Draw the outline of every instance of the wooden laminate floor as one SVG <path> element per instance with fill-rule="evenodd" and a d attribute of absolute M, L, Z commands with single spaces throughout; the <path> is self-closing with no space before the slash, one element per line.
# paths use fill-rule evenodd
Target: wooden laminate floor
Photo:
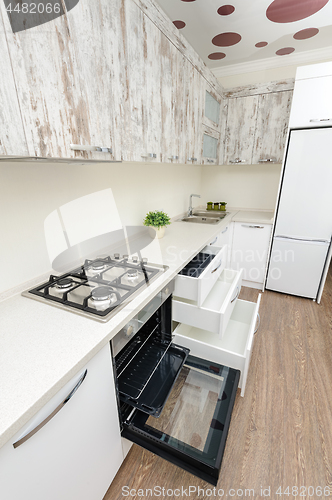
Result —
<path fill-rule="evenodd" d="M 245 396 L 241 397 L 238 389 L 219 480 L 215 493 L 210 485 L 134 444 L 103 500 L 151 498 L 175 499 L 180 498 L 204 498 L 307 499 L 332 498 L 332 267 L 328 276 L 320 306 L 310 300 L 267 291 L 263 293 L 260 307 L 261 325 L 255 338 Z M 259 291 L 243 287 L 240 298 L 256 302 Z M 128 489 L 121 490 L 126 486 L 132 490 L 128 495 Z"/>

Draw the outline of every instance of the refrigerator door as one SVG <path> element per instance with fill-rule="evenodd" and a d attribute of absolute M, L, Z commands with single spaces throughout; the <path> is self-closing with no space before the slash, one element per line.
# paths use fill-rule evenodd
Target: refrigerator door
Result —
<path fill-rule="evenodd" d="M 281 235 L 308 240 L 330 240 L 332 232 L 332 198 L 331 194 L 332 176 L 332 127 L 327 128 L 298 130 L 291 130 L 279 204 L 277 215 L 277 220 L 274 234 L 277 236 Z"/>
<path fill-rule="evenodd" d="M 281 238 L 275 237 L 273 241 L 271 256 L 266 287 L 267 289 L 308 298 L 316 299 L 329 247 L 329 242 L 321 242 L 305 241 L 288 238 Z"/>

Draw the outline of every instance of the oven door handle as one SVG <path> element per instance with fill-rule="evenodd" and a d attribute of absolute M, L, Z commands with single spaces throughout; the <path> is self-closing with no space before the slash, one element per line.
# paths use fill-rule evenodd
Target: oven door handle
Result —
<path fill-rule="evenodd" d="M 13 447 L 16 448 L 18 447 L 28 440 L 49 422 L 66 404 L 73 396 L 79 388 L 85 379 L 87 374 L 87 369 L 86 369 L 75 386 L 62 402 L 56 407 L 54 411 L 50 414 L 39 424 L 32 430 L 27 434 L 21 438 L 17 441 L 13 443 Z"/>

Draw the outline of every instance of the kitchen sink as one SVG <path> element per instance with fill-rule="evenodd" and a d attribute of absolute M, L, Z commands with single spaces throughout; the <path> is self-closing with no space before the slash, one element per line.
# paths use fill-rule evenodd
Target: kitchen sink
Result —
<path fill-rule="evenodd" d="M 198 210 L 193 210 L 193 215 L 196 216 L 213 218 L 217 218 L 220 220 L 224 218 L 228 213 L 224 211 L 216 211 Z"/>
<path fill-rule="evenodd" d="M 180 221 L 193 223 L 212 224 L 217 224 L 221 221 L 223 217 L 217 216 L 214 217 L 210 216 L 207 217 L 205 216 L 191 215 L 193 216 L 188 216 L 178 219 Z"/>

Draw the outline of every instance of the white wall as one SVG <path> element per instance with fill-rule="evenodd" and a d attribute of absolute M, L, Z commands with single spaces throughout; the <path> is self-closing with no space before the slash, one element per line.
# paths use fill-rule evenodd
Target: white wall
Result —
<path fill-rule="evenodd" d="M 49 214 L 63 205 L 80 197 L 106 189 L 111 187 L 121 221 L 123 225 L 141 225 L 145 214 L 151 210 L 163 210 L 173 217 L 185 211 L 188 207 L 190 192 L 200 192 L 202 166 L 142 163 L 122 163 L 83 165 L 69 164 L 0 162 L 0 206 L 1 216 L 0 220 L 1 242 L 0 250 L 1 270 L 0 293 L 17 286 L 50 271 L 51 267 L 44 235 L 44 222 Z M 100 218 L 101 214 L 97 212 L 94 217 Z"/>
<path fill-rule="evenodd" d="M 227 208 L 265 209 L 270 210 L 275 208 L 281 169 L 281 164 L 273 164 L 269 165 L 236 165 L 208 166 L 204 167 L 202 175 L 202 186 L 201 190 L 203 202 L 212 201 L 212 202 L 221 201 L 227 202 Z"/>

